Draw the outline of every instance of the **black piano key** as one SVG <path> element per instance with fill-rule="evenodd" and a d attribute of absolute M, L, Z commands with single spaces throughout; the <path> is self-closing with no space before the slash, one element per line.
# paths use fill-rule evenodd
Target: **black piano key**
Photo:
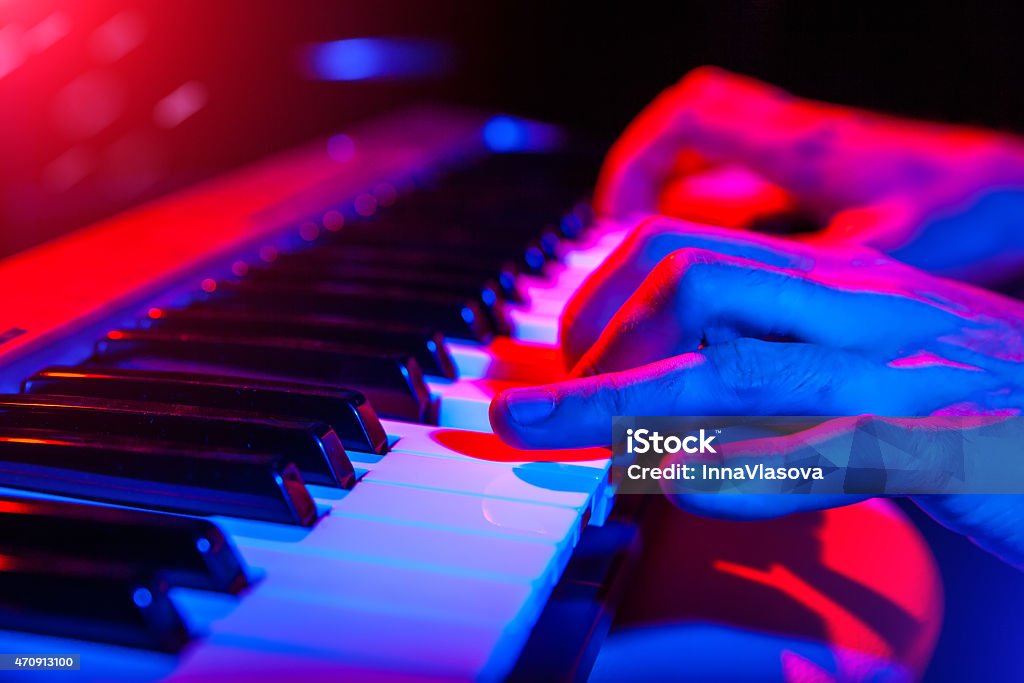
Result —
<path fill-rule="evenodd" d="M 59 554 L 19 555 L 0 552 L 0 628 L 78 639 L 100 641 L 173 653 L 180 651 L 190 638 L 180 615 L 168 595 L 169 582 L 141 567 L 110 562 L 89 561 Z"/>
<path fill-rule="evenodd" d="M 553 198 L 546 187 L 536 191 L 503 181 L 495 187 L 491 180 L 491 187 L 469 188 L 439 188 L 433 191 L 405 195 L 396 205 L 376 215 L 368 222 L 386 225 L 415 225 L 421 235 L 439 227 L 459 228 L 466 231 L 508 239 L 536 234 L 540 227 L 556 222 L 573 200 L 569 195 Z"/>
<path fill-rule="evenodd" d="M 64 367 L 55 367 L 40 371 L 23 382 L 23 391 L 30 394 L 51 394 L 160 402 L 279 415 L 302 419 L 322 420 L 332 427 L 346 449 L 384 455 L 388 448 L 388 438 L 377 415 L 362 393 L 350 389 L 332 388 L 313 384 L 234 377 L 112 368 L 96 369 Z"/>
<path fill-rule="evenodd" d="M 339 239 L 320 246 L 315 250 L 346 251 L 360 253 L 356 250 L 385 250 L 395 254 L 401 253 L 410 258 L 414 255 L 429 261 L 436 260 L 442 263 L 464 261 L 492 266 L 508 262 L 531 274 L 540 274 L 547 259 L 542 249 L 533 240 L 515 248 L 504 248 L 466 240 L 461 243 L 448 244 L 442 237 L 436 240 L 417 240 L 407 244 L 400 236 L 375 235 L 370 231 L 352 233 L 346 232 L 338 233 Z"/>
<path fill-rule="evenodd" d="M 558 227 L 559 232 L 567 239 L 574 240 L 578 239 L 583 233 L 594 221 L 594 213 L 592 208 L 587 202 L 579 202 L 570 210 L 564 214 L 559 222 Z"/>
<path fill-rule="evenodd" d="M 154 311 L 155 316 L 141 319 L 140 327 L 182 334 L 208 334 L 235 336 L 306 339 L 333 344 L 352 344 L 409 353 L 419 362 L 421 370 L 428 375 L 453 380 L 458 378 L 455 362 L 444 343 L 444 335 L 426 328 L 334 315 L 322 315 L 252 310 L 227 310 L 207 309 L 195 307 Z"/>
<path fill-rule="evenodd" d="M 363 347 L 290 339 L 250 338 L 192 334 L 179 334 L 145 329 L 113 331 L 96 344 L 96 355 L 89 364 L 157 370 L 193 371 L 233 375 L 240 373 L 252 377 L 272 379 L 298 379 L 324 385 L 350 387 L 363 392 L 379 415 L 414 421 L 429 421 L 433 415 L 430 394 L 417 361 L 406 353 L 380 352 Z"/>
<path fill-rule="evenodd" d="M 415 358 L 425 373 L 449 379 L 456 379 L 457 371 L 440 332 L 405 325 L 321 315 L 262 312 L 258 310 L 207 310 L 200 307 L 161 310 L 152 312 L 150 317 L 140 321 L 140 326 L 167 332 L 279 338 L 298 338 L 330 343 L 357 344 L 377 349 L 409 353 Z"/>
<path fill-rule="evenodd" d="M 0 497 L 0 550 L 19 555 L 38 553 L 56 552 L 88 560 L 140 565 L 157 573 L 172 585 L 236 594 L 248 585 L 243 563 L 226 536 L 216 524 L 204 519 L 106 506 L 12 497 Z"/>
<path fill-rule="evenodd" d="M 245 276 L 245 281 L 290 286 L 300 282 L 303 287 L 313 286 L 326 288 L 351 286 L 369 287 L 385 290 L 396 287 L 402 290 L 414 290 L 417 294 L 431 294 L 474 302 L 486 315 L 491 328 L 498 334 L 509 334 L 509 327 L 506 317 L 504 292 L 497 283 L 464 276 L 453 276 L 443 273 L 433 274 L 409 272 L 395 276 L 391 270 L 376 272 L 371 269 L 363 269 L 328 275 L 281 268 L 251 268 Z"/>
<path fill-rule="evenodd" d="M 311 527 L 316 518 L 316 507 L 296 467 L 279 456 L 254 454 L 206 447 L 185 447 L 122 437 L 99 437 L 92 435 L 61 434 L 48 430 L 2 428 L 0 432 L 0 486 L 166 511 L 204 515 L 223 515 Z"/>
<path fill-rule="evenodd" d="M 283 454 L 296 465 L 307 483 L 351 489 L 355 482 L 355 473 L 342 444 L 331 427 L 325 422 L 297 420 L 263 414 L 166 403 L 116 400 L 92 397 L 20 394 L 0 397 L 0 432 L 7 428 L 49 429 L 64 433 L 128 436 L 160 441 L 219 447 L 240 451 Z"/>
<path fill-rule="evenodd" d="M 491 278 L 514 277 L 523 271 L 510 257 L 502 256 L 469 258 L 454 251 L 410 251 L 393 246 L 362 246 L 325 244 L 306 251 L 280 255 L 277 260 L 283 262 L 294 259 L 308 262 L 315 267 L 321 264 L 336 266 L 351 264 L 370 264 L 404 268 L 413 268 L 423 272 L 477 272 Z"/>
<path fill-rule="evenodd" d="M 495 332 L 485 312 L 478 303 L 464 296 L 435 294 L 416 291 L 412 288 L 378 287 L 363 285 L 303 284 L 266 283 L 244 280 L 218 282 L 215 291 L 203 295 L 204 307 L 223 309 L 257 309 L 266 311 L 350 316 L 368 320 L 379 320 L 435 328 L 448 336 L 482 342 L 489 341 Z"/>
<path fill-rule="evenodd" d="M 439 255 L 437 260 L 430 254 L 409 254 L 382 249 L 353 249 L 335 258 L 330 254 L 323 258 L 318 248 L 306 251 L 280 255 L 266 270 L 282 273 L 281 277 L 344 278 L 393 278 L 393 283 L 405 285 L 428 281 L 436 276 L 460 281 L 493 283 L 507 302 L 524 303 L 525 298 L 517 283 L 516 276 L 519 271 L 509 263 L 500 263 L 496 265 L 479 265 L 445 255 Z"/>
<path fill-rule="evenodd" d="M 508 230 L 506 226 L 495 226 L 492 218 L 482 219 L 469 218 L 465 224 L 454 224 L 443 219 L 430 221 L 417 220 L 397 221 L 383 217 L 376 220 L 358 223 L 343 231 L 329 234 L 326 239 L 329 243 L 343 245 L 379 246 L 415 251 L 446 253 L 456 250 L 470 258 L 482 256 L 519 259 L 524 251 L 531 245 L 540 247 L 546 260 L 557 259 L 560 238 L 555 232 L 541 229 L 544 223 L 521 224 L 513 223 L 518 227 L 526 227 L 525 231 Z"/>

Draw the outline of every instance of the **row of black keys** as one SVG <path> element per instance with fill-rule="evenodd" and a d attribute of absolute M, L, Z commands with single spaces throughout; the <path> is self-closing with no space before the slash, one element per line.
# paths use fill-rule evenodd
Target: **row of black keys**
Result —
<path fill-rule="evenodd" d="M 359 389 L 383 417 L 430 423 L 435 414 L 424 375 L 456 379 L 456 370 L 442 340 L 446 337 L 481 343 L 508 331 L 504 305 L 523 301 L 515 280 L 520 273 L 539 273 L 545 263 L 556 258 L 560 241 L 576 238 L 589 215 L 582 205 L 563 217 L 550 216 L 543 237 L 536 239 L 537 224 L 516 223 L 516 229 L 490 232 L 484 215 L 441 223 L 427 221 L 419 203 L 410 201 L 387 211 L 379 219 L 362 221 L 325 236 L 316 248 L 280 256 L 271 264 L 250 267 L 243 278 L 218 282 L 185 309 L 156 310 L 135 329 L 116 330 L 98 344 L 92 365 L 287 377 Z M 395 216 L 400 207 L 405 213 L 421 211 L 419 221 Z M 508 220 L 515 206 L 493 208 Z M 422 237 L 440 233 L 442 240 Z"/>
<path fill-rule="evenodd" d="M 222 530 L 208 520 L 134 510 L 73 503 L 0 497 L 0 627 L 43 632 L 51 635 L 98 640 L 171 652 L 179 651 L 188 641 L 189 633 L 168 593 L 173 586 L 236 594 L 249 584 L 244 564 Z"/>
<path fill-rule="evenodd" d="M 95 355 L 80 368 L 52 368 L 27 379 L 20 396 L 0 397 L 0 460 L 9 464 L 0 485 L 189 514 L 219 514 L 300 525 L 313 525 L 317 512 L 304 483 L 346 488 L 353 486 L 356 476 L 345 449 L 384 454 L 389 444 L 377 414 L 415 421 L 430 420 L 431 398 L 419 365 L 442 377 L 455 377 L 441 331 L 445 315 L 425 304 L 433 297 L 465 307 L 464 289 L 425 295 L 419 290 L 447 288 L 432 268 L 450 259 L 441 245 L 414 245 L 387 215 L 379 221 L 352 225 L 344 247 L 329 243 L 289 256 L 224 286 L 187 308 L 156 311 L 136 329 L 115 330 L 97 344 Z M 420 258 L 430 268 L 401 270 L 418 285 L 389 299 L 397 309 L 378 306 L 380 291 L 369 287 L 367 297 L 313 294 L 327 288 L 351 286 L 340 276 L 326 275 L 309 264 L 338 262 L 353 247 L 347 242 L 378 233 L 387 253 Z M 463 245 L 478 254 L 492 249 L 487 235 L 452 222 L 433 231 L 463 235 Z M 511 244 L 498 250 L 506 256 L 520 254 L 531 232 L 519 227 Z M 486 288 L 478 257 L 457 276 Z M 420 213 L 419 224 L 408 217 L 407 224 L 422 229 L 424 200 L 436 201 L 433 193 L 403 204 Z M 573 238 L 579 210 L 560 222 L 559 239 Z M 424 327 L 413 327 L 396 318 L 416 313 Z M 350 314 L 368 314 L 344 319 L 336 314 L 339 308 Z M 513 275 L 527 266 L 507 265 Z M 304 284 L 292 284 L 304 273 Z"/>
<path fill-rule="evenodd" d="M 244 279 L 222 283 L 185 309 L 155 311 L 135 329 L 114 331 L 98 342 L 94 356 L 80 367 L 50 368 L 25 380 L 22 395 L 0 396 L 0 485 L 155 510 L 202 515 L 218 514 L 299 525 L 313 525 L 317 509 L 304 483 L 350 488 L 356 479 L 345 449 L 384 454 L 389 442 L 372 404 L 384 415 L 419 421 L 431 420 L 431 405 L 423 373 L 454 379 L 455 370 L 444 344 L 445 335 L 481 342 L 504 330 L 503 302 L 522 300 L 514 284 L 519 272 L 536 272 L 555 255 L 558 240 L 575 237 L 587 218 L 579 209 L 537 238 L 545 194 L 534 185 L 526 195 L 503 186 L 489 194 L 476 191 L 494 181 L 485 174 L 465 176 L 441 190 L 422 193 L 376 220 L 327 235 L 316 249 L 280 256 L 273 264 L 252 268 Z M 208 521 L 137 510 L 0 498 L 0 626 L 176 651 L 189 637 L 167 592 L 172 585 L 235 593 L 247 584 L 243 564 L 218 528 Z M 500 217 L 501 232 L 480 232 L 487 213 Z M 418 235 L 442 235 L 433 242 Z"/>

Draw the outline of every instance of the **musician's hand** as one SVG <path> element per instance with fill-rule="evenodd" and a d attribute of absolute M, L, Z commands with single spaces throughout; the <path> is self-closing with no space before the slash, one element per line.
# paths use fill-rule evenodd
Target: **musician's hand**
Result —
<path fill-rule="evenodd" d="M 639 212 L 677 213 L 694 203 L 679 196 L 694 171 L 715 163 L 739 163 L 781 186 L 767 204 L 780 204 L 777 194 L 789 194 L 819 219 L 825 229 L 805 239 L 819 243 L 868 245 L 930 272 L 977 283 L 998 284 L 1016 275 L 1024 264 L 1024 148 L 1015 138 L 986 131 L 898 120 L 852 109 L 795 98 L 766 84 L 711 68 L 697 69 L 656 99 L 626 130 L 607 157 L 597 192 L 596 205 L 605 214 L 622 217 Z M 644 223 L 586 283 L 568 304 L 561 326 L 562 347 L 568 368 L 575 363 L 654 264 L 674 249 L 703 244 L 673 237 L 677 227 L 659 220 Z M 702 211 L 699 217 L 712 221 L 726 218 Z M 728 235 L 715 237 L 730 254 Z M 724 180 L 730 187 L 738 182 L 734 176 Z M 738 213 L 757 213 L 757 206 Z"/>
<path fill-rule="evenodd" d="M 735 242 L 734 256 L 693 248 L 678 250 L 660 262 L 622 307 L 574 371 L 575 379 L 543 387 L 503 391 L 491 406 L 492 425 L 503 438 L 522 447 L 551 448 L 607 444 L 614 415 L 924 415 L 950 409 L 968 412 L 1019 411 L 1024 401 L 1024 305 L 997 295 L 923 273 L 866 248 L 812 248 L 777 239 L 759 237 Z M 947 525 L 979 535 L 990 529 L 1001 535 L 987 546 L 1008 542 L 1006 527 L 985 522 L 999 516 L 1024 524 L 1024 502 L 1015 497 L 964 496 L 927 500 L 924 505 Z M 731 514 L 750 516 L 782 514 L 810 505 L 835 505 L 837 500 L 797 496 L 733 497 Z"/>
<path fill-rule="evenodd" d="M 694 71 L 659 96 L 631 124 L 606 157 L 595 202 L 603 214 L 620 217 L 640 213 L 673 213 L 673 190 L 682 176 L 707 164 L 737 163 L 752 169 L 788 192 L 826 227 L 819 239 L 864 244 L 934 273 L 989 284 L 1024 262 L 1024 238 L 1020 237 L 1024 203 L 1024 144 L 1012 137 L 978 129 L 901 120 L 849 108 L 796 98 L 774 87 L 707 66 Z"/>
<path fill-rule="evenodd" d="M 811 248 L 796 242 L 781 242 L 777 239 L 759 234 L 697 224 L 662 216 L 649 216 L 633 227 L 628 236 L 586 280 L 569 301 L 560 319 L 560 348 L 566 368 L 570 370 L 593 344 L 612 317 L 660 261 L 676 250 L 687 248 L 699 248 L 748 259 L 769 265 L 807 270 L 816 259 Z"/>

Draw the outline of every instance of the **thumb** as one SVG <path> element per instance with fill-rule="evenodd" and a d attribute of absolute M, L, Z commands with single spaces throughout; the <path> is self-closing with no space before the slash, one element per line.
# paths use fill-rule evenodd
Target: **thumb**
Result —
<path fill-rule="evenodd" d="M 524 448 L 570 448 L 611 444 L 611 419 L 618 415 L 657 415 L 844 414 L 851 399 L 863 394 L 865 386 L 879 387 L 885 379 L 885 370 L 850 352 L 809 344 L 774 343 L 742 338 L 697 352 L 683 354 L 631 369 L 591 376 L 539 387 L 509 390 L 496 395 L 490 409 L 491 423 L 496 433 L 509 443 Z"/>

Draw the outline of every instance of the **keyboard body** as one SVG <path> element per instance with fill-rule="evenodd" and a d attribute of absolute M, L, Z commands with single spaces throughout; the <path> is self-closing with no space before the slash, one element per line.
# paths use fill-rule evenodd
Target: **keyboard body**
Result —
<path fill-rule="evenodd" d="M 485 341 L 448 337 L 445 343 L 456 370 L 456 378 L 427 374 L 433 425 L 391 418 L 381 420 L 389 444 L 385 454 L 346 449 L 358 481 L 350 488 L 305 484 L 316 507 L 316 521 L 305 526 L 211 514 L 245 564 L 249 586 L 235 595 L 174 586 L 168 593 L 189 630 L 188 644 L 175 654 L 43 633 L 0 631 L 4 652 L 81 654 L 80 672 L 36 672 L 37 678 L 115 681 L 294 680 L 501 680 L 510 674 L 587 526 L 602 526 L 615 503 L 606 450 L 532 454 L 509 449 L 491 435 L 486 414 L 490 398 L 503 387 L 557 378 L 560 372 L 556 347 L 558 317 L 569 296 L 625 235 L 622 226 L 599 224 L 557 244 L 545 265 L 515 277 L 523 298 L 502 311 L 506 329 Z M 407 191 L 421 194 L 452 168 L 470 169 L 497 154 L 557 154 L 561 133 L 544 125 L 442 107 L 423 107 L 387 117 L 141 207 L 0 263 L 0 289 L 13 294 L 0 305 L 0 392 L 16 395 L 25 378 L 48 366 L 77 367 L 95 353 L 97 340 L 123 341 L 107 335 L 215 296 L 219 285 L 289 254 L 300 254 L 359 221 L 401 206 Z M 11 498 L 70 500 L 73 496 L 6 487 L 0 493 Z"/>

